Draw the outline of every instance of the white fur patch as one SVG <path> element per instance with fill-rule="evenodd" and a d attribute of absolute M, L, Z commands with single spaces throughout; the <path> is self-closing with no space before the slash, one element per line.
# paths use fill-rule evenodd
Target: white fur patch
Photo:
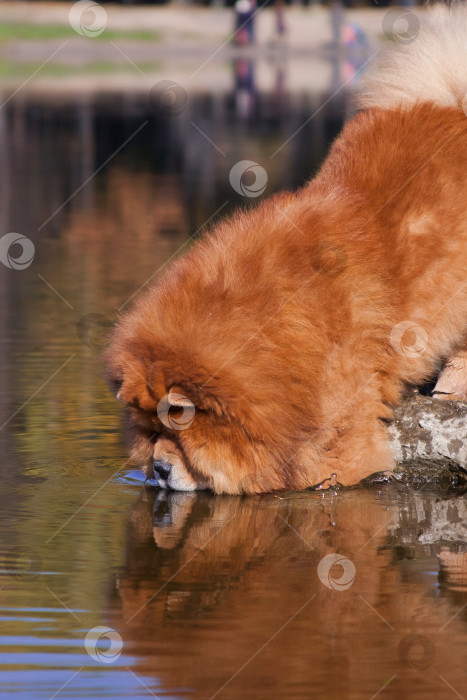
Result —
<path fill-rule="evenodd" d="M 388 109 L 403 105 L 411 105 L 417 102 L 433 102 L 441 106 L 458 107 L 466 111 L 467 97 L 467 8 L 464 4 L 458 4 L 449 9 L 444 6 L 436 6 L 421 17 L 420 31 L 407 43 L 398 43 L 382 53 L 375 61 L 372 67 L 362 81 L 360 93 L 357 99 L 359 107 L 365 109 L 375 107 Z"/>

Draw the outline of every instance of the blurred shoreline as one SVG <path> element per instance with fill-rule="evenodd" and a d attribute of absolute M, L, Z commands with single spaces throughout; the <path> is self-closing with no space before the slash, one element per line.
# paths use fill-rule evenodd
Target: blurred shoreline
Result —
<path fill-rule="evenodd" d="M 287 7 L 285 11 L 285 34 L 281 37 L 276 36 L 276 19 L 273 8 L 261 9 L 255 18 L 255 45 L 235 46 L 232 42 L 234 26 L 234 12 L 232 8 L 208 8 L 177 5 L 152 7 L 104 5 L 105 28 L 96 36 L 82 36 L 71 27 L 69 19 L 71 3 L 5 2 L 0 4 L 0 88 L 4 98 L 15 90 L 52 93 L 58 97 L 66 93 L 125 90 L 145 93 L 158 79 L 167 78 L 182 83 L 187 90 L 224 90 L 226 86 L 226 71 L 233 60 L 240 58 L 255 61 L 260 78 L 257 83 L 267 86 L 277 64 L 289 65 L 287 85 L 292 89 L 320 89 L 328 85 L 333 62 L 360 55 L 365 62 L 389 41 L 383 30 L 383 19 L 390 10 L 386 8 L 365 8 L 338 10 L 341 26 L 357 26 L 366 40 L 365 48 L 335 43 L 335 29 L 329 8 L 318 6 L 308 7 Z M 409 12 L 422 13 L 421 8 Z"/>

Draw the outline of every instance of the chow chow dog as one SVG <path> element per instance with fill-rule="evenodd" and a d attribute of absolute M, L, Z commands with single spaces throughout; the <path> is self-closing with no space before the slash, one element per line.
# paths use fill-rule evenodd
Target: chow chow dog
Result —
<path fill-rule="evenodd" d="M 385 425 L 406 386 L 421 384 L 445 363 L 435 394 L 466 399 L 467 331 L 467 116 L 467 9 L 452 9 L 441 22 L 424 24 L 411 42 L 393 47 L 376 65 L 361 89 L 358 114 L 345 126 L 316 177 L 297 192 L 277 194 L 218 223 L 141 296 L 116 325 L 106 356 L 109 374 L 117 386 L 119 399 L 129 406 L 133 435 L 132 457 L 162 487 L 177 490 L 211 489 L 217 493 L 257 493 L 334 483 L 352 484 L 377 471 L 390 470 L 394 462 L 385 438 Z"/>

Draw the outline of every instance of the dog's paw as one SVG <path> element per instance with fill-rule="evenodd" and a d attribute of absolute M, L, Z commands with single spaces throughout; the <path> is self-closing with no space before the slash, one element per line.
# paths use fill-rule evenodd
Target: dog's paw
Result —
<path fill-rule="evenodd" d="M 448 400 L 467 401 L 467 352 L 463 351 L 450 359 L 449 360 L 439 375 L 436 385 L 432 392 L 432 397 L 441 400 Z"/>

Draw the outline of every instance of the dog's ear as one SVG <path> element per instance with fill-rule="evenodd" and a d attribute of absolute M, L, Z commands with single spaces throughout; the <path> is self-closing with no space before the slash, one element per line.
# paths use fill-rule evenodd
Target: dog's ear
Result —
<path fill-rule="evenodd" d="M 122 386 L 123 382 L 123 374 L 119 373 L 114 373 L 106 372 L 105 377 L 111 391 L 116 397 L 119 400 L 121 400 L 120 395 L 120 390 Z"/>
<path fill-rule="evenodd" d="M 147 370 L 143 362 L 134 357 L 120 357 L 118 362 L 110 365 L 107 377 L 110 384 L 115 393 L 118 400 L 128 405 L 147 411 L 154 411 L 156 407 L 155 393 L 149 381 Z"/>

